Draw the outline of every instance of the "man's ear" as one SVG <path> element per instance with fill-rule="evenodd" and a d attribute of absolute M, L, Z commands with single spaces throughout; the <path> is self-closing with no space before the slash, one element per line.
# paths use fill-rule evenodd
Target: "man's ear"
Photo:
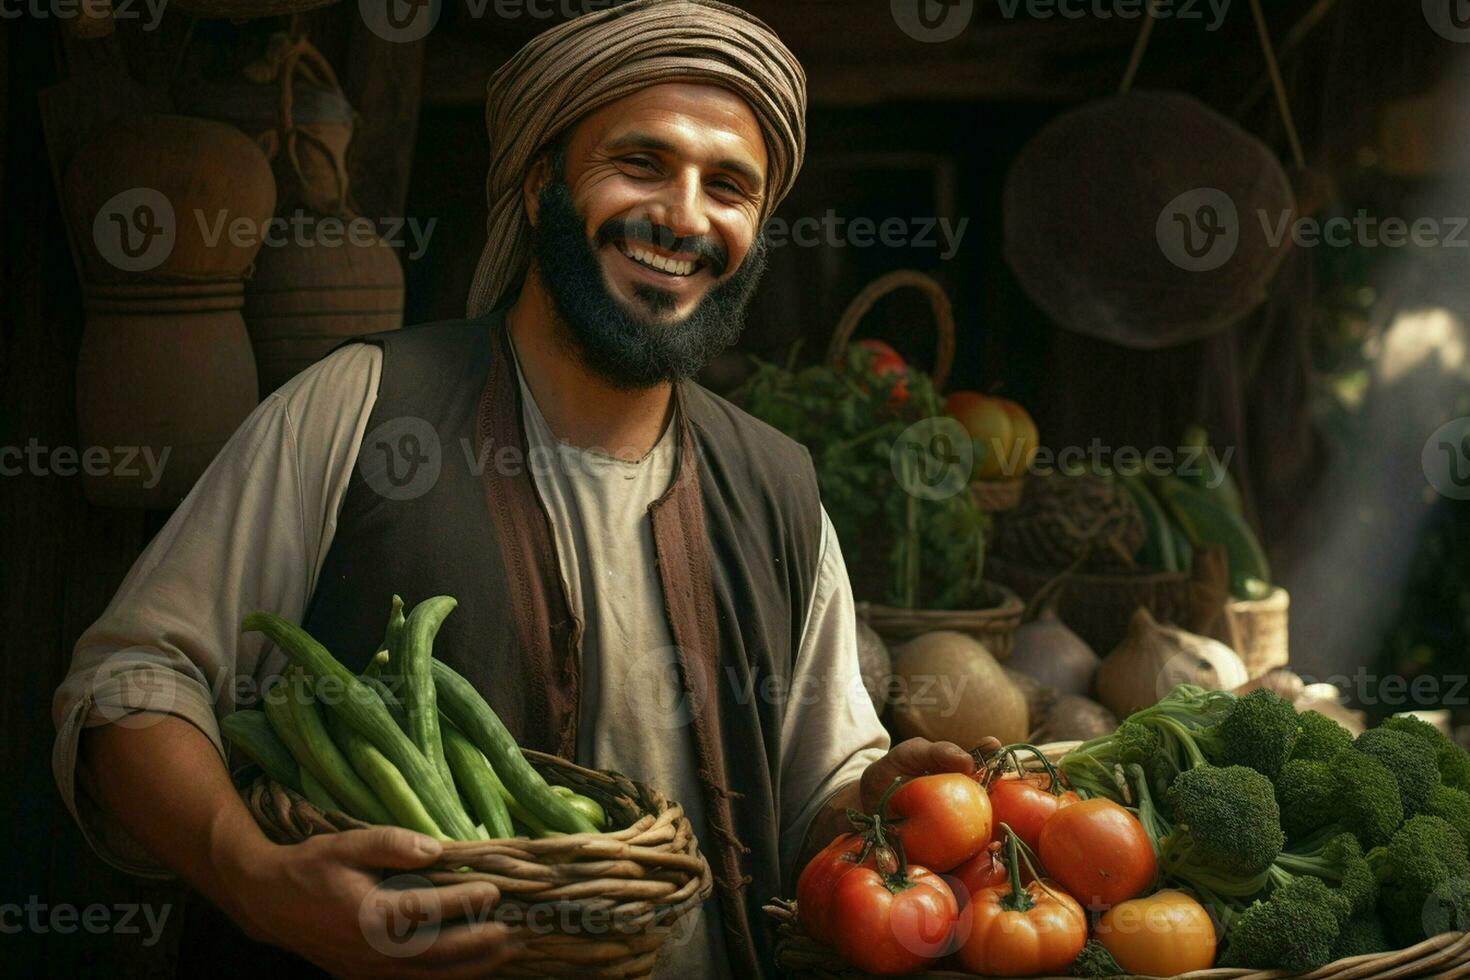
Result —
<path fill-rule="evenodd" d="M 523 182 L 523 204 L 530 223 L 534 228 L 538 219 L 539 195 L 551 178 L 550 153 L 542 152 L 532 163 Z"/>

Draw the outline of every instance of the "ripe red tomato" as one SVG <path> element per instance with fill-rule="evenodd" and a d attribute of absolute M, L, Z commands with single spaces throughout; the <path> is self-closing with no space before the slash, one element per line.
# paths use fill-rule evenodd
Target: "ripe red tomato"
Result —
<path fill-rule="evenodd" d="M 1060 809 L 1042 825 L 1037 852 L 1048 874 L 1059 882 L 1077 900 L 1094 911 L 1102 911 L 1123 901 L 1136 897 L 1151 888 L 1157 875 L 1157 862 L 1148 834 L 1135 816 L 1123 807 L 1105 798 L 1092 798 Z"/>
<path fill-rule="evenodd" d="M 894 822 L 891 832 L 900 838 L 908 860 L 942 873 L 949 871 L 983 850 L 991 839 L 993 810 L 986 792 L 971 776 L 957 773 L 942 773 L 915 778 L 901 785 L 888 800 L 886 810 Z"/>
<path fill-rule="evenodd" d="M 827 943 L 831 941 L 830 917 L 832 891 L 838 880 L 859 866 L 857 859 L 864 845 L 863 837 L 848 832 L 837 837 L 808 862 L 797 881 L 797 904 L 799 920 L 808 933 L 820 942 Z"/>
<path fill-rule="evenodd" d="M 1056 811 L 1079 801 L 1078 795 L 1070 791 L 1054 794 L 1048 790 L 1049 777 L 1001 778 L 990 783 L 989 794 L 993 812 L 993 838 L 1003 843 L 1002 824 L 1009 825 L 1023 842 L 1034 851 L 1037 847 L 1042 826 Z"/>
<path fill-rule="evenodd" d="M 959 865 L 947 876 L 962 911 L 973 896 L 987 888 L 1009 885 L 1008 869 L 999 843 L 992 843 L 973 857 Z M 1023 881 L 1027 877 L 1023 866 Z"/>
<path fill-rule="evenodd" d="M 872 355 L 869 362 L 872 371 L 879 379 L 886 380 L 896 377 L 896 382 L 891 389 L 885 405 L 890 411 L 899 408 L 907 401 L 908 395 L 906 372 L 907 366 L 901 356 L 888 344 L 882 341 L 873 339 L 855 341 L 855 345 L 869 351 Z"/>
<path fill-rule="evenodd" d="M 841 877 L 832 894 L 831 919 L 833 943 L 847 962 L 871 974 L 894 975 L 912 972 L 949 951 L 959 910 L 954 894 L 943 880 L 922 866 L 908 864 L 906 878 L 895 876 L 887 878 L 875 867 L 864 865 Z"/>

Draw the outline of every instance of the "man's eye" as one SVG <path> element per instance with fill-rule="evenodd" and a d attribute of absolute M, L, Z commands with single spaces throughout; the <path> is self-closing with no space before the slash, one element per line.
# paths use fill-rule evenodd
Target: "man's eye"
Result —
<path fill-rule="evenodd" d="M 713 185 L 737 194 L 743 193 L 743 189 L 738 185 L 727 179 L 721 179 L 716 181 Z"/>
<path fill-rule="evenodd" d="M 629 165 L 643 168 L 648 170 L 652 170 L 656 169 L 652 161 L 645 157 L 626 157 L 623 162 Z"/>

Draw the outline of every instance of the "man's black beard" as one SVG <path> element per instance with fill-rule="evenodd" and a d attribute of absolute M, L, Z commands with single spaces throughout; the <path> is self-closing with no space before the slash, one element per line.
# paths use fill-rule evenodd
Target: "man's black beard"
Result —
<path fill-rule="evenodd" d="M 746 309 L 766 266 L 767 250 L 763 233 L 757 235 L 739 268 L 724 282 L 710 289 L 689 315 L 681 320 L 645 318 L 614 296 L 564 180 L 558 174 L 540 191 L 537 223 L 533 232 L 533 249 L 541 281 L 586 368 L 618 388 L 629 390 L 692 378 L 704 365 L 735 342 L 743 328 Z M 597 231 L 599 246 L 615 239 L 659 243 L 668 248 L 669 229 L 614 219 Z M 677 298 L 669 291 L 641 283 L 633 287 L 636 299 L 660 318 L 673 309 Z M 715 275 L 724 268 L 724 252 L 706 239 L 697 239 L 689 246 L 709 263 L 703 271 Z"/>

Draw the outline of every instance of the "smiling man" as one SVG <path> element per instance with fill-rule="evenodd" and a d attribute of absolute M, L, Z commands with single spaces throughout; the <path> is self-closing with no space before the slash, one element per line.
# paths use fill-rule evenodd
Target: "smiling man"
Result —
<path fill-rule="evenodd" d="M 262 607 L 298 621 L 355 670 L 376 650 L 390 596 L 454 595 L 460 603 L 437 637 L 434 653 L 472 680 L 525 746 L 633 776 L 683 804 L 716 877 L 716 894 L 660 952 L 657 976 L 757 976 L 775 971 L 761 903 L 790 890 L 803 855 L 842 829 L 845 806 L 870 806 L 895 776 L 973 767 L 959 747 L 913 740 L 891 750 L 858 677 L 852 594 L 807 451 L 694 383 L 691 376 L 735 339 L 767 258 L 760 228 L 794 181 L 802 159 L 806 84 L 798 63 L 764 24 L 730 6 L 694 0 L 639 0 L 547 30 L 498 71 L 490 84 L 489 234 L 465 318 L 351 341 L 268 397 L 236 434 L 131 571 L 106 613 L 82 637 L 56 701 L 58 784 L 91 843 L 112 862 L 136 873 L 178 873 L 235 924 L 194 903 L 183 933 L 181 973 L 256 976 L 306 966 L 257 944 L 233 947 L 234 928 L 340 975 L 480 976 L 517 954 L 519 938 L 483 915 L 498 896 L 488 883 L 394 892 L 452 924 L 412 960 L 396 960 L 368 939 L 369 897 L 384 871 L 432 865 L 440 845 L 408 830 L 349 832 L 279 847 L 257 831 L 226 774 L 217 718 L 251 702 L 284 661 L 259 635 L 238 632 L 244 613 Z"/>

